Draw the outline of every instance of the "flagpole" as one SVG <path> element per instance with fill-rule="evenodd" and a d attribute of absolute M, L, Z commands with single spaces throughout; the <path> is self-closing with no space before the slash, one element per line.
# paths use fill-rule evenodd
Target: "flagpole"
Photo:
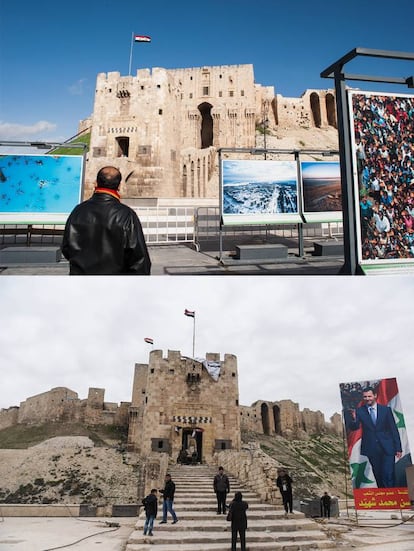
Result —
<path fill-rule="evenodd" d="M 194 312 L 193 323 L 193 356 L 192 356 L 194 359 L 195 355 L 195 314 Z"/>
<path fill-rule="evenodd" d="M 129 66 L 129 76 L 131 76 L 132 59 L 133 45 L 134 36 L 134 32 L 132 32 L 131 41 L 130 51 Z"/>

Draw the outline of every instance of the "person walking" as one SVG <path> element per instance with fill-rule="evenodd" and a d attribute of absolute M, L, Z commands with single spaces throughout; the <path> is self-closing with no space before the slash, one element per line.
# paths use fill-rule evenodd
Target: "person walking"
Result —
<path fill-rule="evenodd" d="M 224 467 L 220 466 L 217 473 L 214 478 L 213 483 L 214 492 L 215 492 L 217 500 L 217 514 L 226 514 L 226 497 L 230 490 L 230 485 L 228 477 L 224 472 Z"/>
<path fill-rule="evenodd" d="M 144 525 L 143 535 L 147 535 L 152 536 L 153 534 L 153 527 L 154 521 L 157 515 L 158 504 L 157 501 L 157 489 L 152 489 L 149 495 L 146 496 L 142 501 L 145 510 L 146 518 Z"/>
<path fill-rule="evenodd" d="M 276 480 L 276 484 L 280 491 L 282 497 L 283 505 L 285 512 L 285 517 L 289 513 L 293 513 L 292 479 L 288 473 L 285 469 L 280 469 Z"/>
<path fill-rule="evenodd" d="M 321 504 L 322 516 L 329 519 L 330 517 L 331 501 L 331 497 L 326 490 L 321 498 Z"/>
<path fill-rule="evenodd" d="M 137 215 L 130 207 L 120 202 L 119 188 L 121 184 L 122 177 L 120 171 L 116 168 L 109 165 L 100 169 L 96 178 L 96 186 L 92 197 L 76 206 L 68 217 L 65 227 L 62 245 L 62 253 L 69 262 L 70 266 L 70 275 L 150 275 L 151 263 L 141 225 Z"/>
<path fill-rule="evenodd" d="M 248 508 L 248 503 L 242 499 L 242 492 L 236 492 L 234 498 L 229 507 L 228 518 L 231 522 L 232 539 L 231 540 L 231 551 L 236 551 L 237 540 L 237 536 L 239 533 L 240 541 L 240 547 L 241 551 L 246 551 L 246 539 L 245 535 L 247 527 L 247 517 L 246 512 Z"/>
<path fill-rule="evenodd" d="M 178 519 L 174 510 L 173 505 L 175 490 L 175 483 L 171 480 L 171 475 L 167 473 L 165 476 L 165 483 L 164 487 L 160 492 L 163 496 L 163 514 L 161 524 L 167 523 L 167 513 L 168 511 L 171 515 L 173 519 L 172 525 L 178 522 Z"/>

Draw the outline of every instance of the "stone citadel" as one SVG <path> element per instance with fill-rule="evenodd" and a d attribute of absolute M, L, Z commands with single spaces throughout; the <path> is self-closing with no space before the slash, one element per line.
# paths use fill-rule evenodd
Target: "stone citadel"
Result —
<path fill-rule="evenodd" d="M 154 68 L 137 70 L 136 76 L 121 76 L 119 72 L 100 73 L 97 77 L 93 112 L 90 118 L 81 121 L 79 131 L 91 131 L 90 149 L 85 172 L 85 196 L 90 196 L 97 171 L 106 164 L 115 164 L 124 176 L 123 196 L 128 199 L 183 198 L 188 199 L 207 198 L 217 200 L 219 191 L 218 148 L 256 148 L 256 129 L 266 132 L 283 128 L 336 128 L 336 108 L 333 90 L 306 90 L 300 98 L 287 98 L 275 93 L 273 86 L 265 86 L 255 83 L 252 64 L 175 69 Z"/>
<path fill-rule="evenodd" d="M 342 434 L 341 416 L 335 413 L 327 423 L 321 411 L 299 410 L 299 405 L 290 400 L 272 401 L 258 401 L 250 406 L 241 406 L 239 400 L 237 357 L 226 353 L 222 359 L 218 353 L 207 353 L 205 360 L 183 357 L 179 351 L 168 351 L 166 358 L 160 349 L 150 352 L 148 364 L 136 364 L 133 383 L 131 402 L 112 403 L 104 401 L 105 389 L 90 388 L 87 399 L 79 399 L 77 393 L 64 387 L 58 387 L 28 398 L 18 406 L 0 410 L 0 429 L 20 424 L 35 425 L 54 422 L 80 422 L 90 426 L 99 425 L 113 425 L 128 428 L 128 448 L 142 457 L 148 457 L 162 453 L 174 459 L 182 447 L 196 451 L 200 461 L 211 463 L 214 454 L 226 450 L 241 451 L 241 431 L 253 431 L 258 433 L 304 439 L 315 433 Z"/>

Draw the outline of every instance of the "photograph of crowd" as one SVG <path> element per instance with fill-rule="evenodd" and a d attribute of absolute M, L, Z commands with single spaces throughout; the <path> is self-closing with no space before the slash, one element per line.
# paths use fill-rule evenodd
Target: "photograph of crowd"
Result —
<path fill-rule="evenodd" d="M 366 262 L 382 260 L 389 261 L 414 259 L 414 97 L 407 95 L 396 96 L 394 95 L 351 92 L 353 121 L 353 144 L 354 158 L 358 176 L 358 194 L 360 221 L 360 262 Z"/>

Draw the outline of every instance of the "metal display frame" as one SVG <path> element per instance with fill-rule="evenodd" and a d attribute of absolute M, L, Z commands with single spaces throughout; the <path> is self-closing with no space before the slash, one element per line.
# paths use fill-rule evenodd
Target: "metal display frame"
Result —
<path fill-rule="evenodd" d="M 359 81 L 394 84 L 405 86 L 409 88 L 414 88 L 414 76 L 404 77 L 393 77 L 348 73 L 344 72 L 344 67 L 357 57 L 366 57 L 410 61 L 414 61 L 414 53 L 363 48 L 357 47 L 350 51 L 319 74 L 323 78 L 334 78 L 335 87 L 339 143 L 343 212 L 344 244 L 344 263 L 341 272 L 347 275 L 356 275 L 364 273 L 358 262 L 357 235 L 353 170 L 353 160 L 351 142 L 351 131 L 348 102 L 347 87 L 346 81 Z"/>
<path fill-rule="evenodd" d="M 218 148 L 218 155 L 219 174 L 220 190 L 220 213 L 219 236 L 219 261 L 223 261 L 223 227 L 224 225 L 222 213 L 223 209 L 222 200 L 223 202 L 222 193 L 222 153 L 249 154 L 252 156 L 263 155 L 264 160 L 268 160 L 268 154 L 283 155 L 291 155 L 296 163 L 297 167 L 298 199 L 298 213 L 303 222 L 297 222 L 299 247 L 298 256 L 304 257 L 304 243 L 303 226 L 304 222 L 303 209 L 303 195 L 301 181 L 301 155 L 321 155 L 324 157 L 339 155 L 339 151 L 331 149 L 278 149 L 256 148 Z M 295 222 L 287 220 L 284 222 L 277 222 L 278 225 L 295 225 Z M 254 225 L 262 225 L 267 228 L 269 226 L 275 224 L 267 224 L 258 222 Z M 244 225 L 241 223 L 237 226 L 248 228 L 251 224 Z"/>

